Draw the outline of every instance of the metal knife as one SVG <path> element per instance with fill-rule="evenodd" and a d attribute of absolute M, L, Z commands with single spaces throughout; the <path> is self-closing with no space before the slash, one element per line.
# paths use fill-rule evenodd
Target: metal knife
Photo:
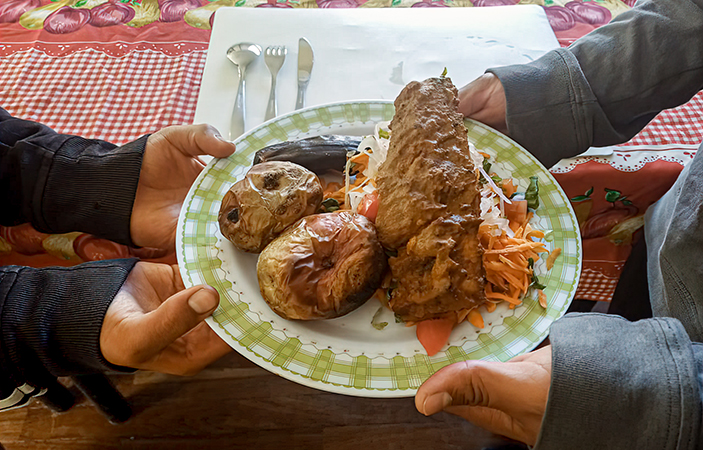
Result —
<path fill-rule="evenodd" d="M 310 44 L 306 38 L 299 38 L 298 59 L 298 91 L 295 110 L 305 107 L 305 97 L 307 86 L 309 82 L 314 60 L 313 50 Z"/>

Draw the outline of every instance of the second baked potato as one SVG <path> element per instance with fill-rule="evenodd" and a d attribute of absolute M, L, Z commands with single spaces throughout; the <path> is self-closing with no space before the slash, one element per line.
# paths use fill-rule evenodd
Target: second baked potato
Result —
<path fill-rule="evenodd" d="M 365 303 L 380 286 L 387 266 L 387 257 L 377 237 L 374 225 L 364 216 L 344 211 L 311 215 L 301 219 L 269 244 L 259 256 L 257 267 L 258 280 L 262 296 L 274 312 L 287 319 L 310 320 L 328 319 L 345 315 Z"/>

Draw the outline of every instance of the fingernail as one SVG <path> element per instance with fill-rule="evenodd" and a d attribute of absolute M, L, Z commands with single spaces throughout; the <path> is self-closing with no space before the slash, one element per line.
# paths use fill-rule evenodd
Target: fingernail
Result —
<path fill-rule="evenodd" d="M 189 298 L 188 303 L 192 310 L 199 314 L 203 314 L 215 308 L 219 302 L 219 298 L 206 288 L 203 288 L 195 293 Z"/>
<path fill-rule="evenodd" d="M 427 416 L 431 415 L 444 410 L 444 409 L 452 404 L 452 397 L 446 392 L 440 392 L 427 397 L 423 405 L 423 413 Z"/>

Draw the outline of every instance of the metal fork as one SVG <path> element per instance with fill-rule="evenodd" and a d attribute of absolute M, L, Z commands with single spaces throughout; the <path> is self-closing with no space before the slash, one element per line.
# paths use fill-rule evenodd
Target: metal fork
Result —
<path fill-rule="evenodd" d="M 285 60 L 287 50 L 285 46 L 268 46 L 265 51 L 265 62 L 271 74 L 271 86 L 267 109 L 265 116 L 265 120 L 269 120 L 277 115 L 276 84 L 276 77 Z"/>

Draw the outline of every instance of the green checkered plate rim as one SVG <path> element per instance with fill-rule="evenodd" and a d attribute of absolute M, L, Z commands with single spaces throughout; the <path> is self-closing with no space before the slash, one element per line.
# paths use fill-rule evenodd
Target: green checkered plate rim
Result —
<path fill-rule="evenodd" d="M 531 175 L 539 178 L 541 207 L 537 210 L 540 228 L 549 231 L 546 240 L 548 248 L 561 248 L 562 252 L 550 272 L 540 275 L 548 300 L 548 308 L 541 308 L 535 299 L 529 298 L 490 327 L 483 330 L 473 329 L 471 338 L 452 339 L 444 350 L 431 357 L 418 350 L 396 349 L 390 344 L 387 352 L 350 351 L 337 345 L 319 342 L 303 333 L 291 333 L 284 319 L 270 320 L 265 315 L 270 311 L 258 292 L 243 292 L 240 281 L 252 284 L 250 267 L 256 264 L 255 255 L 240 256 L 219 232 L 217 217 L 222 197 L 232 184 L 245 175 L 257 150 L 275 143 L 323 134 L 371 134 L 376 123 L 393 119 L 394 109 L 392 101 L 377 100 L 334 103 L 299 110 L 271 120 L 252 130 L 236 140 L 237 150 L 230 158 L 212 160 L 195 181 L 186 198 L 179 217 L 176 246 L 179 266 L 186 287 L 206 283 L 216 288 L 221 296 L 220 306 L 207 322 L 217 334 L 238 352 L 263 368 L 303 385 L 326 391 L 362 397 L 412 397 L 424 380 L 445 365 L 469 359 L 504 361 L 533 349 L 546 337 L 551 323 L 564 315 L 575 293 L 581 270 L 582 247 L 576 218 L 567 197 L 551 174 L 530 154 L 509 138 L 478 122 L 465 120 L 469 138 L 479 150 L 490 154 L 498 167 L 510 172 L 523 188 Z"/>

